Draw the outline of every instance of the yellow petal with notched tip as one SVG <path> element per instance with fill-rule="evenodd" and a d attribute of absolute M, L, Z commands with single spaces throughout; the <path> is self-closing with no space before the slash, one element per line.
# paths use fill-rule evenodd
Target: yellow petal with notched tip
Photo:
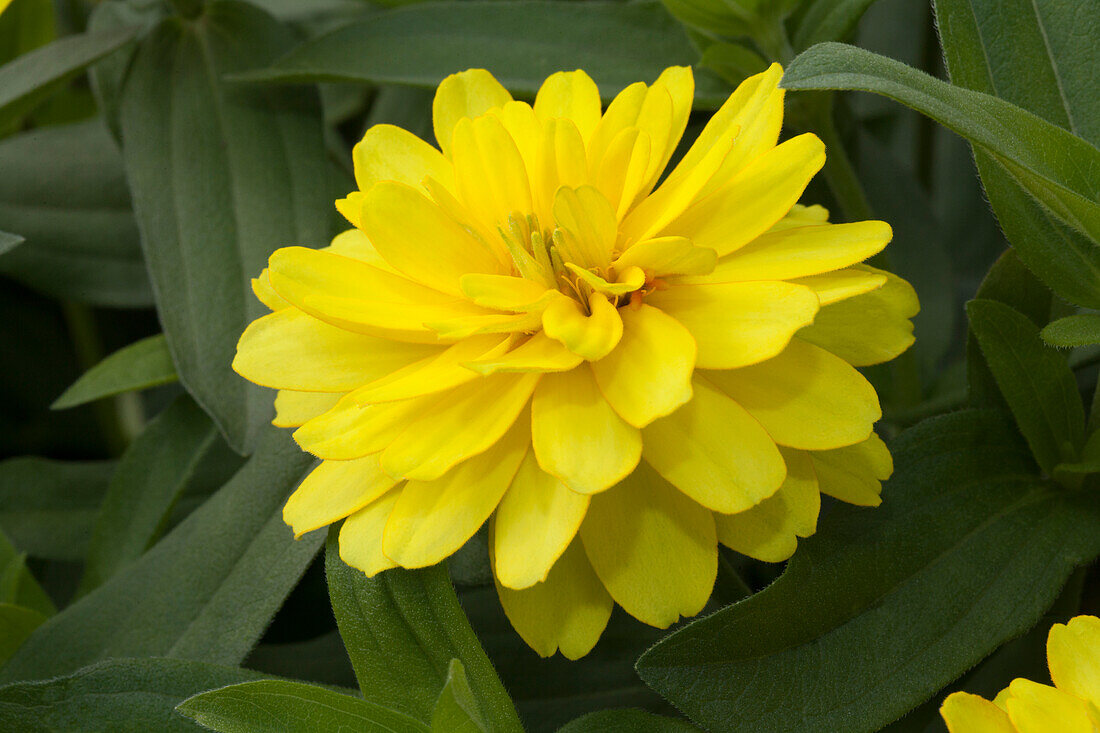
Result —
<path fill-rule="evenodd" d="M 567 371 L 578 366 L 584 360 L 567 349 L 563 344 L 550 338 L 540 331 L 506 354 L 496 357 L 467 362 L 466 367 L 480 374 L 487 375 L 499 372 L 556 372 Z"/>
<path fill-rule="evenodd" d="M 278 427 L 297 427 L 331 409 L 343 397 L 344 393 L 301 392 L 288 390 L 280 390 L 275 397 L 274 403 L 276 414 L 272 424 Z"/>
<path fill-rule="evenodd" d="M 433 481 L 408 481 L 386 524 L 383 541 L 384 553 L 404 568 L 424 567 L 441 561 L 456 551 L 472 537 L 491 514 L 510 484 L 529 446 L 529 428 L 525 421 L 521 421 L 487 451 L 464 462 L 448 473 Z"/>
<path fill-rule="evenodd" d="M 786 467 L 778 448 L 764 429 L 748 412 L 702 377 L 696 375 L 693 384 L 693 397 L 688 403 L 671 414 L 652 423 L 643 430 L 645 461 L 674 486 L 707 509 L 723 513 L 735 513 L 749 509 L 775 493 L 785 479 Z"/>
<path fill-rule="evenodd" d="M 496 510 L 493 542 L 496 577 L 505 588 L 523 589 L 545 580 L 551 568 L 574 538 L 589 505 L 589 497 L 570 490 L 555 477 L 541 470 L 533 451 L 529 451 Z"/>
<path fill-rule="evenodd" d="M 575 124 L 583 139 L 587 139 L 592 134 L 601 117 L 601 101 L 597 85 L 582 69 L 570 72 L 561 71 L 550 75 L 543 83 L 537 93 L 534 105 L 534 112 L 544 125 L 557 118 L 565 118 Z"/>
<path fill-rule="evenodd" d="M 486 450 L 500 439 L 513 425 L 526 406 L 539 379 L 539 374 L 521 373 L 479 377 L 474 381 L 443 393 L 430 410 L 407 421 L 405 430 L 382 452 L 382 468 L 391 475 L 424 481 L 434 481 L 459 463 Z"/>
<path fill-rule="evenodd" d="M 722 259 L 706 277 L 685 279 L 681 282 L 725 282 L 763 280 L 785 280 L 828 272 L 858 263 L 882 250 L 891 239 L 892 231 L 887 223 L 876 221 L 865 221 L 846 224 L 829 224 L 817 226 L 802 226 L 766 233 Z"/>
<path fill-rule="evenodd" d="M 979 696 L 964 692 L 955 692 L 947 697 L 939 710 L 947 726 L 949 733 L 1018 733 L 1006 713 L 993 703 Z"/>
<path fill-rule="evenodd" d="M 425 326 L 425 322 L 490 313 L 465 299 L 445 294 L 349 257 L 298 247 L 287 247 L 276 251 L 270 258 L 269 269 L 272 284 L 280 296 L 310 315 L 339 327 L 370 332 L 383 328 L 391 339 L 437 342 L 436 336 Z"/>
<path fill-rule="evenodd" d="M 574 491 L 587 494 L 603 491 L 624 478 L 638 463 L 642 448 L 642 441 L 639 431 L 622 420 L 603 396 L 590 369 L 583 366 L 568 372 L 544 375 L 535 391 L 532 401 L 532 438 L 535 454 L 542 469 L 558 478 Z"/>
<path fill-rule="evenodd" d="M 359 406 L 351 395 L 347 395 L 328 411 L 308 421 L 294 432 L 293 437 L 304 450 L 322 458 L 337 460 L 349 460 L 363 457 L 383 450 L 403 431 L 410 420 L 428 411 L 439 398 L 436 394 L 401 402 L 385 403 L 364 407 Z"/>
<path fill-rule="evenodd" d="M 698 200 L 689 207 L 678 209 L 683 212 L 663 230 L 664 234 L 686 236 L 697 245 L 714 248 L 721 257 L 737 250 L 765 232 L 784 216 L 798 199 L 813 176 L 820 170 L 825 160 L 824 144 L 814 135 L 807 133 L 788 140 L 756 158 L 721 188 Z"/>
<path fill-rule="evenodd" d="M 601 193 L 593 186 L 583 186 L 576 189 L 565 187 L 559 188 L 554 199 L 553 212 L 555 224 L 564 230 L 561 254 L 565 261 L 586 268 L 593 267 L 602 268 L 609 265 L 617 234 L 617 224 L 614 210 Z"/>
<path fill-rule="evenodd" d="M 1100 708 L 1100 619 L 1086 614 L 1071 619 L 1067 624 L 1054 624 L 1049 633 L 1047 643 L 1047 656 L 1051 677 L 1056 687 Z"/>
<path fill-rule="evenodd" d="M 290 303 L 285 300 L 276 293 L 270 282 L 268 269 L 264 268 L 258 277 L 251 279 L 251 286 L 254 294 L 260 302 L 272 311 L 277 311 L 290 306 Z"/>
<path fill-rule="evenodd" d="M 1053 687 L 1021 678 L 1011 681 L 1003 703 L 1009 719 L 1019 733 L 1095 733 L 1096 728 L 1090 719 L 1088 706 L 1085 701 Z"/>
<path fill-rule="evenodd" d="M 551 119 L 544 124 L 534 169 L 530 171 L 532 180 L 532 195 L 534 199 L 535 211 L 541 222 L 552 222 L 552 207 L 557 190 L 562 186 L 579 187 L 588 180 L 588 167 L 582 134 L 571 119 Z"/>
<path fill-rule="evenodd" d="M 338 542 L 340 557 L 345 563 L 364 572 L 368 577 L 372 577 L 378 573 L 397 566 L 395 562 L 386 556 L 382 551 L 384 527 L 403 489 L 399 487 L 388 492 L 346 519 L 340 530 Z"/>
<path fill-rule="evenodd" d="M 610 103 L 593 131 L 592 135 L 585 140 L 589 172 L 593 174 L 600 169 L 601 164 L 613 141 L 627 128 L 633 128 L 647 92 L 648 86 L 641 82 L 636 82 L 623 89 Z"/>
<path fill-rule="evenodd" d="M 510 93 L 485 69 L 471 69 L 447 77 L 440 83 L 433 100 L 433 126 L 436 139 L 445 155 L 450 156 L 454 128 L 461 119 L 479 116 L 493 108 L 502 107 L 512 99 Z"/>
<path fill-rule="evenodd" d="M 717 542 L 712 514 L 679 492 L 643 463 L 633 474 L 612 489 L 593 497 L 580 531 L 586 554 L 601 581 L 615 601 L 628 613 L 645 623 L 665 629 L 681 616 L 693 616 L 701 611 L 712 590 L 717 570 Z"/>
<path fill-rule="evenodd" d="M 811 458 L 803 452 L 786 449 L 781 451 L 787 467 L 786 479 L 774 495 L 746 511 L 734 514 L 714 514 L 718 541 L 742 554 L 767 562 L 783 562 L 795 552 L 798 537 L 807 537 L 815 532 L 820 506 L 820 496 Z"/>
<path fill-rule="evenodd" d="M 695 344 L 690 332 L 674 319 L 656 308 L 643 304 L 638 308 L 624 308 L 620 313 L 624 327 L 623 336 L 615 350 L 602 359 L 593 363 L 592 368 L 603 395 L 622 418 L 635 427 L 643 427 L 659 417 L 669 414 L 692 398 L 691 380 L 695 362 Z"/>
<path fill-rule="evenodd" d="M 451 190 L 454 188 L 452 164 L 435 148 L 415 135 L 394 125 L 380 124 L 370 127 L 352 150 L 355 177 L 358 189 L 366 193 L 377 183 L 383 181 L 395 181 L 418 187 L 426 176 L 431 176 Z"/>
<path fill-rule="evenodd" d="M 698 346 L 697 363 L 698 368 L 728 369 L 750 365 L 773 357 L 784 349 L 795 332 L 812 322 L 818 310 L 818 298 L 809 288 L 783 282 L 755 282 L 706 284 L 678 286 L 649 294 L 646 301 L 673 316 L 691 332 Z"/>
<path fill-rule="evenodd" d="M 549 657 L 559 650 L 568 659 L 575 660 L 584 656 L 595 646 L 610 618 L 613 602 L 589 563 L 580 542 L 576 540 L 566 550 L 554 565 L 544 582 L 519 590 L 513 590 L 496 581 L 496 588 L 504 611 L 513 627 L 529 646 L 542 657 Z M 494 564 L 500 563 L 500 556 L 491 554 Z"/>
<path fill-rule="evenodd" d="M 900 278 L 884 271 L 868 268 L 872 272 L 883 274 L 887 279 L 883 286 L 870 292 L 821 308 L 813 324 L 800 332 L 799 337 L 824 348 L 856 366 L 868 366 L 893 359 L 911 346 L 914 340 L 911 318 L 919 312 L 919 302 L 911 285 Z"/>
<path fill-rule="evenodd" d="M 622 321 L 618 311 L 602 294 L 594 293 L 589 298 L 591 315 L 586 314 L 578 302 L 569 297 L 561 297 L 553 300 L 543 313 L 541 321 L 546 335 L 562 343 L 572 352 L 588 360 L 596 360 L 602 358 L 612 351 L 619 342 L 623 329 Z"/>
<path fill-rule="evenodd" d="M 882 287 L 887 279 L 885 275 L 852 268 L 789 280 L 791 283 L 806 286 L 815 292 L 822 307 L 872 291 Z"/>
<path fill-rule="evenodd" d="M 505 270 L 502 262 L 429 199 L 415 189 L 402 183 L 380 182 L 365 195 L 360 225 L 380 255 L 394 268 L 413 280 L 444 293 L 462 295 L 458 280 L 465 274 L 471 272 L 502 274 Z"/>
<path fill-rule="evenodd" d="M 463 119 L 455 126 L 453 156 L 457 189 L 460 197 L 477 220 L 488 228 L 507 227 L 509 217 L 514 213 L 523 215 L 532 210 L 532 199 L 527 168 L 515 142 L 498 119 L 490 115 L 471 120 Z"/>
<path fill-rule="evenodd" d="M 689 239 L 682 237 L 671 236 L 651 239 L 636 243 L 631 246 L 611 264 L 615 269 L 637 267 L 658 277 L 674 275 L 706 275 L 714 270 L 717 262 L 717 254 L 713 249 L 695 246 Z"/>
<path fill-rule="evenodd" d="M 439 352 L 439 347 L 399 342 L 348 331 L 335 327 L 293 308 L 286 308 L 254 320 L 240 337 L 232 368 L 251 382 L 270 387 L 303 391 L 330 392 L 348 391 L 429 355 Z"/>
<path fill-rule="evenodd" d="M 355 390 L 352 399 L 361 405 L 407 399 L 448 390 L 477 379 L 480 375 L 464 366 L 467 361 L 482 358 L 492 358 L 506 353 L 511 343 L 511 336 L 497 335 L 476 336 L 459 342 L 441 352 L 392 372 Z"/>
<path fill-rule="evenodd" d="M 621 220 L 626 214 L 645 184 L 645 179 L 652 153 L 652 142 L 649 135 L 632 126 L 622 130 L 610 143 L 607 150 L 593 176 L 596 186 L 614 207 L 617 220 Z"/>
<path fill-rule="evenodd" d="M 283 509 L 283 520 L 293 528 L 296 537 L 339 520 L 359 510 L 381 496 L 398 482 L 382 471 L 377 456 L 369 456 L 361 459 L 346 461 L 324 461 L 313 470 L 289 498 Z"/>
<path fill-rule="evenodd" d="M 818 480 L 820 492 L 849 503 L 864 506 L 878 506 L 881 502 L 881 481 L 889 478 L 893 470 L 892 458 L 885 443 L 873 432 L 867 440 L 854 445 L 827 451 L 816 451 L 811 454 Z"/>
<path fill-rule="evenodd" d="M 544 299 L 550 291 L 545 284 L 523 278 L 506 275 L 494 275 L 478 273 L 469 273 L 460 278 L 460 286 L 464 294 L 477 304 L 484 307 L 515 311 L 525 311 Z"/>
<path fill-rule="evenodd" d="M 859 372 L 843 360 L 820 348 L 795 338 L 782 353 L 764 362 L 740 369 L 708 372 L 707 378 L 749 412 L 778 444 L 809 450 L 827 450 L 862 442 L 870 436 L 874 424 L 882 415 L 875 389 Z"/>

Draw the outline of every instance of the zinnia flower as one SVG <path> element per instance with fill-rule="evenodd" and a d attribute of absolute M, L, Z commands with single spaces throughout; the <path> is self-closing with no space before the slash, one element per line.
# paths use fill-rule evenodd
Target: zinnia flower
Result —
<path fill-rule="evenodd" d="M 1049 670 L 1054 686 L 1038 683 L 1022 678 L 1015 679 L 990 702 L 979 696 L 964 692 L 952 693 L 943 703 L 940 711 L 951 733 L 1094 733 L 1100 729 L 1100 619 L 1093 616 L 1083 615 L 1071 619 L 1068 624 L 1054 624 L 1049 632 L 1047 642 L 1047 657 Z"/>
<path fill-rule="evenodd" d="M 825 209 L 795 204 L 826 158 L 822 142 L 810 133 L 777 144 L 782 118 L 779 65 L 745 81 L 716 113 L 670 173 L 657 185 L 687 126 L 694 89 L 691 69 L 671 67 L 653 84 L 633 83 L 602 110 L 597 87 L 583 71 L 554 74 L 542 85 L 533 106 L 514 99 L 486 70 L 469 70 L 443 80 L 432 111 L 439 149 L 394 126 L 374 125 L 353 150 L 358 189 L 336 205 L 354 226 L 322 251 L 292 246 L 275 251 L 253 289 L 274 312 L 252 323 L 241 338 L 233 368 L 253 382 L 278 389 L 275 425 L 293 427 L 298 444 L 323 460 L 288 501 L 283 516 L 298 535 L 345 518 L 338 540 L 342 559 L 369 575 L 397 566 L 415 568 L 438 563 L 459 549 L 488 521 L 490 554 L 502 606 L 519 634 L 541 655 L 584 656 L 596 643 L 616 602 L 637 619 L 661 628 L 703 609 L 716 577 L 718 542 L 763 561 L 784 561 L 816 526 L 821 491 L 855 504 L 874 505 L 892 467 L 889 453 L 871 429 L 881 412 L 874 388 L 853 367 L 889 360 L 910 346 L 917 299 L 904 280 L 860 263 L 886 246 L 892 230 L 881 221 L 829 225 Z"/>

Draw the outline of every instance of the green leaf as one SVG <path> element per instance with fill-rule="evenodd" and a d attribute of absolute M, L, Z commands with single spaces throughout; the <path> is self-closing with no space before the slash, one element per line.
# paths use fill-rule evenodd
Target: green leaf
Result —
<path fill-rule="evenodd" d="M 0 129 L 8 126 L 48 96 L 58 90 L 90 64 L 118 49 L 134 37 L 134 29 L 127 28 L 100 33 L 79 34 L 63 38 L 24 54 L 0 67 Z"/>
<path fill-rule="evenodd" d="M 51 405 L 51 409 L 67 409 L 110 396 L 176 382 L 178 378 L 163 334 L 158 334 L 133 343 L 109 355 L 82 375 Z"/>
<path fill-rule="evenodd" d="M 258 678 L 258 674 L 247 670 L 175 659 L 147 658 L 112 660 L 86 667 L 72 674 L 45 681 L 19 682 L 0 688 L 0 729 L 15 731 L 154 731 L 161 733 L 195 733 L 203 729 L 174 712 L 175 706 L 195 693 Z"/>
<path fill-rule="evenodd" d="M 460 607 L 444 564 L 418 570 L 391 569 L 370 578 L 340 560 L 337 528 L 330 530 L 326 553 L 326 570 L 330 596 L 337 623 L 365 698 L 380 705 L 401 711 L 425 723 L 430 722 L 440 690 L 446 683 L 451 659 L 458 659 L 463 664 L 482 717 L 489 731 L 523 731 L 515 709 Z"/>
<path fill-rule="evenodd" d="M 41 612 L 22 606 L 4 602 L 0 602 L 0 665 L 4 664 L 26 640 L 35 629 L 47 620 L 47 616 Z"/>
<path fill-rule="evenodd" d="M 768 63 L 764 58 L 754 51 L 740 44 L 733 43 L 717 42 L 707 47 L 704 51 L 700 64 L 712 70 L 732 85 L 737 85 L 748 77 L 766 70 Z"/>
<path fill-rule="evenodd" d="M 417 720 L 367 701 L 309 684 L 274 680 L 260 680 L 225 687 L 196 695 L 182 702 L 175 710 L 207 728 L 223 733 L 315 733 L 319 731 L 358 731 L 382 733 L 426 733 L 428 728 Z"/>
<path fill-rule="evenodd" d="M 144 307 L 152 303 L 152 294 L 141 251 L 120 154 L 101 120 L 94 119 L 73 124 L 41 128 L 0 140 L 0 169 L 7 174 L 0 179 L 0 227 L 20 233 L 27 241 L 23 246 L 0 257 L 0 271 L 43 293 L 60 298 L 110 307 Z"/>
<path fill-rule="evenodd" d="M 878 93 L 912 107 L 969 140 L 973 145 L 990 154 L 1023 188 L 1065 222 L 1100 244 L 1100 150 L 1078 137 L 1017 106 L 995 97 L 948 84 L 899 62 L 845 44 L 825 43 L 809 49 L 793 61 L 784 75 L 783 86 L 791 90 L 857 90 Z M 1094 277 L 1100 278 L 1100 265 L 1094 270 Z"/>
<path fill-rule="evenodd" d="M 1026 316 L 998 301 L 977 299 L 967 304 L 971 330 L 977 339 L 991 372 L 1038 464 L 1049 474 L 1057 463 L 1076 459 L 1084 442 L 1085 414 L 1075 379 L 1063 355 L 1043 343 L 1039 336 L 1039 329 Z"/>
<path fill-rule="evenodd" d="M 1054 468 L 1055 475 L 1060 473 L 1067 474 L 1077 474 L 1084 475 L 1100 473 L 1100 429 L 1090 436 L 1081 452 L 1080 460 L 1072 462 L 1060 464 Z"/>
<path fill-rule="evenodd" d="M 5 254 L 21 244 L 25 241 L 25 238 L 19 235 L 3 231 L 0 231 L 0 255 Z"/>
<path fill-rule="evenodd" d="M 1046 343 L 1052 346 L 1064 348 L 1085 346 L 1095 344 L 1100 344 L 1100 314 L 1092 313 L 1086 313 L 1065 317 L 1050 323 L 1042 329 L 1041 336 Z"/>
<path fill-rule="evenodd" d="M 55 11 L 51 0 L 12 0 L 5 10 L 0 14 L 0 64 L 6 63 L 19 56 L 48 43 L 56 37 L 56 22 Z"/>
<path fill-rule="evenodd" d="M 293 44 L 294 34 L 260 10 L 239 2 L 208 3 L 200 22 L 165 19 L 141 42 L 124 86 L 120 113 L 124 158 L 161 322 L 182 383 L 214 420 L 235 450 L 248 454 L 272 412 L 272 393 L 243 380 L 230 369 L 237 340 L 248 323 L 266 312 L 250 291 L 249 279 L 258 275 L 275 247 L 286 244 L 326 245 L 332 201 L 319 102 L 315 88 L 255 88 L 223 81 L 223 77 L 249 64 L 266 63 Z"/>
<path fill-rule="evenodd" d="M 550 0 L 521 0 L 505 3 L 482 0 L 419 3 L 378 14 L 308 41 L 268 67 L 239 77 L 256 81 L 302 82 L 329 81 L 393 83 L 434 88 L 446 75 L 473 67 L 486 68 L 516 94 L 533 96 L 545 78 L 558 70 L 584 69 L 598 83 L 602 96 L 609 98 L 632 82 L 653 80 L 669 65 L 692 65 L 700 58 L 683 31 L 655 0 L 632 3 L 608 2 L 561 3 Z M 715 109 L 730 94 L 725 84 L 701 78 L 697 82 L 695 106 Z"/>
<path fill-rule="evenodd" d="M 751 35 L 753 16 L 736 2 L 728 0 L 662 0 L 663 6 L 679 21 L 706 33 L 730 36 L 742 36 Z"/>
<path fill-rule="evenodd" d="M 1100 7 L 1089 0 L 1010 0 L 994 3 L 971 0 L 937 0 L 937 24 L 953 84 L 1001 97 L 1077 134 L 1094 145 L 1100 145 L 1100 98 L 1096 96 L 1092 70 L 1100 63 L 1100 50 L 1093 40 L 1100 29 Z M 1100 309 L 1100 294 L 1095 285 L 1100 267 L 1100 252 L 1092 241 L 1060 222 L 1018 188 L 1007 173 L 986 154 L 976 151 L 976 159 L 990 202 L 1005 233 L 1026 264 L 1065 299 L 1086 306 Z"/>
<path fill-rule="evenodd" d="M 179 498 L 205 466 L 212 463 L 220 485 L 240 466 L 240 459 L 226 447 L 218 432 L 204 412 L 187 395 L 182 395 L 152 421 L 121 457 L 103 500 L 93 530 L 79 593 L 87 593 L 136 560 L 159 539 Z"/>
<path fill-rule="evenodd" d="M 800 51 L 819 43 L 845 40 L 852 34 L 863 15 L 875 0 L 811 0 L 803 14 L 791 41 L 795 49 Z"/>
<path fill-rule="evenodd" d="M 470 687 L 462 663 L 457 659 L 451 659 L 446 681 L 433 710 L 431 721 L 431 730 L 435 733 L 484 733 L 488 730 L 480 715 L 474 694 Z"/>
<path fill-rule="evenodd" d="M 110 461 L 79 462 L 59 461 L 35 457 L 21 457 L 0 462 L 0 527 L 18 549 L 34 557 L 67 561 L 78 561 L 84 558 L 93 523 L 115 464 Z"/>
<path fill-rule="evenodd" d="M 782 576 L 765 590 L 675 632 L 641 657 L 636 667 L 643 678 L 703 728 L 730 731 L 799 731 L 876 730 L 926 699 L 1003 643 L 1032 626 L 1057 595 L 1073 568 L 1092 559 L 1100 549 L 1100 507 L 1095 496 L 1069 491 L 1036 477 L 1030 457 L 1006 414 L 969 410 L 930 419 L 903 433 L 892 445 L 897 471 L 884 488 L 882 506 L 873 509 L 839 505 L 823 518 L 817 533 L 802 544 Z"/>
<path fill-rule="evenodd" d="M 239 663 L 252 647 L 316 553 L 323 538 L 318 532 L 296 542 L 281 517 L 282 504 L 313 462 L 284 432 L 269 428 L 255 454 L 226 485 L 131 566 L 42 625 L 0 672 L 0 682 L 65 674 L 110 656 L 167 656 L 229 664 Z"/>
<path fill-rule="evenodd" d="M 26 554 L 18 553 L 4 534 L 0 532 L 0 602 L 19 605 L 48 617 L 56 613 L 57 608 L 25 565 Z"/>
<path fill-rule="evenodd" d="M 591 713 L 574 720 L 559 729 L 558 733 L 688 733 L 699 730 L 684 721 L 634 709 L 623 709 L 619 710 L 608 710 Z"/>

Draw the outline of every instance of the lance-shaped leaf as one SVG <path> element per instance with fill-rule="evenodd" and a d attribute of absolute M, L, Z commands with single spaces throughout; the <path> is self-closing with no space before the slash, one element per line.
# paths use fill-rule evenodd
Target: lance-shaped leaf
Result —
<path fill-rule="evenodd" d="M 106 397 L 175 382 L 178 378 L 163 334 L 157 334 L 131 344 L 109 355 L 86 372 L 75 382 L 51 405 L 51 409 L 66 409 Z"/>
<path fill-rule="evenodd" d="M 642 656 L 636 667 L 643 678 L 696 722 L 709 729 L 760 733 L 783 731 L 877 730 L 924 700 L 1002 644 L 1032 626 L 1053 601 L 1073 568 L 1092 559 L 1100 549 L 1100 502 L 1095 496 L 1071 491 L 1039 478 L 1025 446 L 1007 414 L 970 410 L 927 420 L 903 434 L 892 445 L 897 471 L 884 488 L 882 506 L 872 509 L 840 505 L 825 517 L 816 535 L 803 543 L 780 579 L 756 595 L 678 630 Z"/>
<path fill-rule="evenodd" d="M 365 699 L 403 712 L 429 724 L 440 692 L 446 683 L 452 658 L 461 661 L 483 720 L 490 731 L 519 731 L 523 729 L 512 703 L 460 607 L 445 564 L 419 570 L 392 569 L 370 578 L 340 560 L 337 528 L 330 531 L 326 554 L 326 569 L 330 596 L 337 623 Z"/>
<path fill-rule="evenodd" d="M 1052 322 L 1043 328 L 1041 335 L 1044 341 L 1052 346 L 1064 348 L 1084 346 L 1095 344 L 1100 344 L 1100 314 L 1092 313 L 1086 313 L 1065 317 Z"/>
<path fill-rule="evenodd" d="M 319 101 L 314 89 L 228 84 L 222 77 L 252 64 L 268 62 L 293 44 L 293 34 L 256 7 L 236 2 L 208 3 L 199 22 L 165 19 L 141 42 L 122 92 L 120 116 L 125 164 L 162 324 L 182 383 L 214 420 L 236 450 L 248 453 L 272 410 L 270 393 L 243 380 L 230 369 L 237 340 L 248 323 L 264 311 L 250 291 L 249 280 L 260 272 L 273 249 L 287 244 L 327 245 L 327 225 L 332 204 Z"/>
<path fill-rule="evenodd" d="M 1080 136 L 1094 145 L 1100 145 L 1100 97 L 1095 92 L 1094 70 L 1100 65 L 1100 47 L 1093 41 L 1100 30 L 1100 6 L 1090 0 L 1006 0 L 995 2 L 968 0 L 936 0 L 937 23 L 952 84 L 998 96 Z M 1009 174 L 988 154 L 976 149 L 975 158 L 991 204 L 1003 230 L 1027 266 L 1065 299 L 1091 308 L 1100 308 L 1100 291 L 1096 286 L 1100 273 L 1100 247 L 1059 220 L 1021 191 Z"/>
<path fill-rule="evenodd" d="M 285 433 L 270 428 L 253 456 L 229 482 L 134 564 L 42 625 L 0 672 L 0 682 L 62 675 L 108 657 L 167 656 L 229 664 L 241 662 L 312 559 L 323 538 L 317 533 L 296 542 L 281 517 L 282 506 L 291 489 L 297 485 L 312 462 Z"/>

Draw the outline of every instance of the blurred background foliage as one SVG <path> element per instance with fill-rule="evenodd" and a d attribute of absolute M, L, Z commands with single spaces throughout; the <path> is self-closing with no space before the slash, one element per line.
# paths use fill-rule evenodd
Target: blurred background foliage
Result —
<path fill-rule="evenodd" d="M 811 130 L 827 143 L 829 160 L 803 200 L 828 206 L 835 221 L 882 218 L 894 227 L 894 241 L 876 263 L 909 279 L 921 298 L 914 348 L 892 363 L 865 370 L 881 395 L 887 439 L 934 415 L 897 443 L 898 471 L 881 510 L 836 510 L 767 594 L 727 607 L 771 584 L 784 569 L 728 554 L 708 611 L 727 608 L 641 655 L 668 633 L 641 626 L 617 610 L 596 651 L 578 663 L 537 657 L 509 627 L 493 592 L 483 537 L 475 538 L 449 565 L 475 638 L 449 605 L 455 596 L 439 571 L 386 573 L 392 580 L 367 584 L 329 552 L 327 576 L 321 531 L 293 544 L 278 511 L 310 463 L 285 436 L 270 431 L 270 395 L 234 375 L 229 367 L 238 334 L 260 312 L 247 284 L 278 245 L 324 246 L 343 226 L 331 203 L 352 188 L 351 148 L 370 124 L 393 123 L 431 140 L 431 90 L 444 75 L 469 67 L 488 67 L 521 99 L 557 69 L 587 69 L 606 97 L 675 63 L 695 66 L 698 98 L 687 141 L 738 82 L 776 60 L 786 65 L 818 43 L 846 42 L 947 80 L 934 8 L 924 0 L 676 0 L 627 2 L 326 0 L 13 0 L 0 16 L 0 360 L 0 662 L 0 727 L 14 729 L 196 729 L 170 709 L 195 693 L 244 681 L 237 700 L 196 697 L 181 712 L 220 730 L 268 730 L 231 726 L 245 704 L 277 692 L 304 705 L 331 704 L 323 688 L 265 688 L 254 680 L 274 676 L 363 691 L 359 722 L 395 709 L 408 729 L 462 719 L 476 730 L 516 729 L 509 694 L 527 730 L 634 730 L 688 730 L 682 719 L 588 712 L 627 707 L 690 719 L 715 730 L 779 730 L 801 718 L 805 730 L 874 730 L 895 720 L 988 656 L 957 685 L 989 694 L 1017 675 L 1043 678 L 1043 640 L 1050 621 L 1095 608 L 1096 509 L 1060 492 L 1096 486 L 1096 417 L 1067 433 L 1029 423 L 1029 400 L 1092 400 L 1100 361 L 1096 230 L 1071 225 L 999 171 L 1002 159 L 980 147 L 984 189 L 968 142 L 936 121 L 882 95 L 835 94 L 829 89 L 868 89 L 870 74 L 813 82 L 831 69 L 827 46 L 803 56 L 802 91 L 788 93 L 785 135 Z M 939 26 L 956 83 L 1007 99 L 1096 145 L 1100 114 L 1082 97 L 1098 53 L 1053 36 L 1066 78 L 995 79 L 1014 62 L 1035 70 L 1027 23 L 1011 3 L 940 1 Z M 911 638 L 941 644 L 927 660 L 888 645 L 877 622 L 938 615 L 939 625 L 912 629 Z M 985 50 L 998 64 L 983 87 L 963 10 L 985 38 L 1005 35 L 1015 45 Z M 843 667 L 846 655 L 872 670 L 895 659 L 928 663 L 892 679 L 900 693 Z M 935 730 L 937 697 L 895 724 L 896 730 Z M 971 309 L 992 326 L 971 334 L 964 305 L 976 295 L 1010 307 Z M 1096 4 L 1072 1 L 1082 37 L 1100 28 Z M 1061 120 L 1043 95 L 1063 82 L 1075 96 Z M 1032 394 L 1005 362 L 1063 391 Z M 719 652 L 705 664 L 677 654 L 702 639 Z M 727 638 L 760 607 L 771 622 L 741 630 L 756 646 Z M 757 676 L 801 688 L 793 697 L 747 684 Z M 1035 241 L 1085 254 L 1065 267 Z M 943 498 L 935 492 L 968 480 L 981 491 Z M 442 610 L 430 620 L 408 617 L 417 602 Z M 1003 326 L 1019 333 L 1000 352 L 992 334 Z M 883 565 L 860 577 L 837 559 Z M 832 713 L 809 704 L 816 695 L 841 698 Z M 967 611 L 950 605 L 977 587 L 982 594 Z M 989 206 L 992 199 L 1018 249 L 1012 251 Z M 115 702 L 88 703 L 87 693 L 112 692 Z M 302 709 L 290 704 L 273 712 L 292 721 Z M 809 662 L 785 652 L 814 644 Z M 752 715 L 720 705 L 733 694 Z M 428 701 L 401 696 L 428 686 Z M 785 704 L 796 718 L 765 714 Z M 422 659 L 399 644 L 420 644 Z"/>

